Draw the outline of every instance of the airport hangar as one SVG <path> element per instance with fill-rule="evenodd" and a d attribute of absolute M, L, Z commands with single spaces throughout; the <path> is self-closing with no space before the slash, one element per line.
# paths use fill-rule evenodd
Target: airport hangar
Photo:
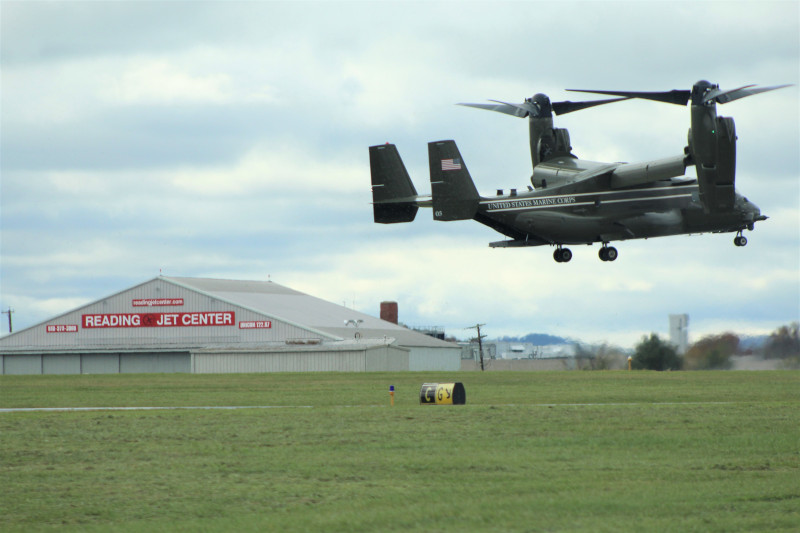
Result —
<path fill-rule="evenodd" d="M 459 346 L 397 325 L 396 304 L 389 303 L 386 321 L 271 282 L 158 276 L 153 279 L 0 339 L 0 366 L 3 374 L 86 374 L 109 373 L 215 373 L 333 371 L 351 372 L 384 371 L 461 370 L 461 350 Z"/>

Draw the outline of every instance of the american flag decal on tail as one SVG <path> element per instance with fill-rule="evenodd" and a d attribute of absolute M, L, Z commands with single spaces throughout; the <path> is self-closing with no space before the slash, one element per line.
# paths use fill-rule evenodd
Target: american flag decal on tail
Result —
<path fill-rule="evenodd" d="M 461 170 L 462 168 L 460 159 L 457 158 L 453 159 L 441 159 L 441 167 L 442 171 L 457 170 Z"/>

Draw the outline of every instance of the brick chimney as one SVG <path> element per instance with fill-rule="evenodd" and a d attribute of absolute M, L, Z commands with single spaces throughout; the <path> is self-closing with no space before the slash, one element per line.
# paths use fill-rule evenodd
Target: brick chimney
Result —
<path fill-rule="evenodd" d="M 380 316 L 381 320 L 388 321 L 398 325 L 398 306 L 397 302 L 385 301 L 380 303 Z"/>

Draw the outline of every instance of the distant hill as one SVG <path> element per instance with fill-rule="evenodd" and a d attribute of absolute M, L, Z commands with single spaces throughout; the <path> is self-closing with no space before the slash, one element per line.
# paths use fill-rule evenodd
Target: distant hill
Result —
<path fill-rule="evenodd" d="M 509 342 L 530 343 L 537 346 L 557 345 L 574 343 L 574 341 L 570 339 L 552 335 L 540 333 L 533 333 L 520 337 L 514 337 L 506 336 L 495 339 L 500 342 Z"/>
<path fill-rule="evenodd" d="M 758 351 L 764 348 L 764 347 L 770 339 L 770 335 L 763 335 L 759 336 L 740 336 L 739 351 L 741 352 L 754 351 Z"/>
<path fill-rule="evenodd" d="M 522 343 L 529 343 L 538 346 L 573 344 L 579 341 L 569 338 L 541 333 L 531 333 L 524 336 L 517 337 L 509 336 L 500 337 L 494 340 L 499 342 Z M 753 336 L 744 335 L 740 337 L 739 351 L 743 353 L 752 352 L 756 352 L 764 348 L 770 337 L 769 335 Z"/>

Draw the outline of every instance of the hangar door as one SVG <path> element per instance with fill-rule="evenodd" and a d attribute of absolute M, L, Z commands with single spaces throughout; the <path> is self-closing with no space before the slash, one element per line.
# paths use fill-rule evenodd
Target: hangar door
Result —
<path fill-rule="evenodd" d="M 186 351 L 185 353 L 146 353 L 120 354 L 119 367 L 119 373 L 173 373 L 182 372 L 187 373 L 191 372 L 191 355 Z"/>
<path fill-rule="evenodd" d="M 2 355 L 2 374 L 10 375 L 53 374 L 103 374 L 126 373 L 191 373 L 191 355 L 187 352 L 174 352 L 170 353 L 126 353 L 122 354 L 112 353 L 78 354 Z"/>

